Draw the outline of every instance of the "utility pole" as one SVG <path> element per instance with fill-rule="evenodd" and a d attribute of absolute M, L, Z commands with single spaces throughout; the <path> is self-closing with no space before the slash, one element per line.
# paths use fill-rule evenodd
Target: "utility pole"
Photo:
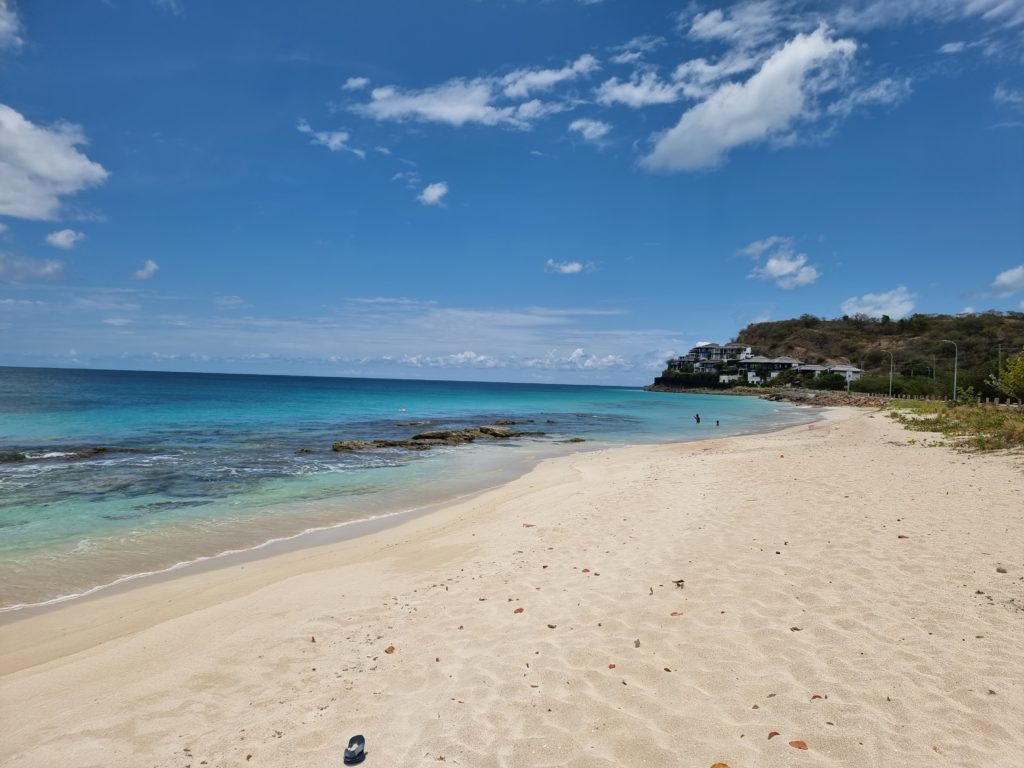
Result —
<path fill-rule="evenodd" d="M 942 340 L 942 343 L 949 343 L 953 345 L 955 350 L 954 367 L 953 392 L 953 401 L 957 403 L 957 381 L 958 359 L 958 346 L 955 341 L 947 340 Z"/>

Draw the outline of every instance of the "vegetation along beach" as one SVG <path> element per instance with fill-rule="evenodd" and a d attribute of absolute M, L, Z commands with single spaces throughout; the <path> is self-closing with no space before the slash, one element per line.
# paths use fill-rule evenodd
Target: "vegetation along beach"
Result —
<path fill-rule="evenodd" d="M 0 0 L 0 765 L 4 768 L 246 768 L 461 766 L 468 768 L 1021 768 L 1024 764 L 1024 8 L 1023 0 L 514 0 L 32 2 Z"/>

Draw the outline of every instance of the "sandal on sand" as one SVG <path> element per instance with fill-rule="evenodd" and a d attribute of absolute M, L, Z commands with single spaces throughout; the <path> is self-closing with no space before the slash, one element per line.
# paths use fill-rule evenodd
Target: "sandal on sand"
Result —
<path fill-rule="evenodd" d="M 363 762 L 366 756 L 365 749 L 365 738 L 361 735 L 355 735 L 350 740 L 344 754 L 344 765 L 355 765 Z"/>

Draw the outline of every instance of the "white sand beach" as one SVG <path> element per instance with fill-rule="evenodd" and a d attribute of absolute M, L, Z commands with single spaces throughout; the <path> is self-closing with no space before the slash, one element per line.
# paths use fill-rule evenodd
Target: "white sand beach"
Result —
<path fill-rule="evenodd" d="M 771 434 L 671 445 L 616 448 L 548 460 L 519 480 L 370 536 L 199 572 L 85 600 L 0 625 L 0 764 L 14 767 L 91 766 L 339 766 L 350 734 L 367 736 L 367 766 L 699 766 L 948 766 L 1014 768 L 1024 764 L 1024 471 L 1021 456 L 968 454 L 926 444 L 933 436 L 908 431 L 869 410 L 833 409 L 823 422 Z"/>

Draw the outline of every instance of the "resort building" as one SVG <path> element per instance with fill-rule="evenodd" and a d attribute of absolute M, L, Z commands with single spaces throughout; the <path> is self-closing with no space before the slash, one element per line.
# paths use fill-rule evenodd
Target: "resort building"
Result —
<path fill-rule="evenodd" d="M 834 373 L 842 375 L 847 382 L 859 379 L 864 371 L 854 366 L 843 364 L 826 365 L 806 364 L 799 360 L 786 356 L 771 358 L 760 356 L 753 356 L 736 363 L 736 367 L 746 375 L 747 383 L 756 384 L 773 379 L 783 371 L 792 369 L 815 376 L 828 373 Z"/>
<path fill-rule="evenodd" d="M 741 344 L 731 343 L 720 345 L 709 341 L 697 345 L 685 355 L 667 361 L 667 372 L 704 374 L 719 372 L 718 380 L 720 384 L 740 383 L 757 384 L 772 380 L 783 371 L 794 369 L 811 377 L 829 373 L 841 374 L 848 383 L 857 379 L 864 373 L 858 367 L 844 364 L 809 364 L 789 356 L 770 357 L 752 354 L 751 347 Z"/>
<path fill-rule="evenodd" d="M 751 347 L 741 344 L 729 343 L 722 345 L 711 342 L 703 342 L 690 349 L 687 355 L 667 361 L 667 370 L 672 371 L 682 371 L 707 372 L 715 370 L 714 363 L 724 363 L 742 359 L 752 356 Z"/>

